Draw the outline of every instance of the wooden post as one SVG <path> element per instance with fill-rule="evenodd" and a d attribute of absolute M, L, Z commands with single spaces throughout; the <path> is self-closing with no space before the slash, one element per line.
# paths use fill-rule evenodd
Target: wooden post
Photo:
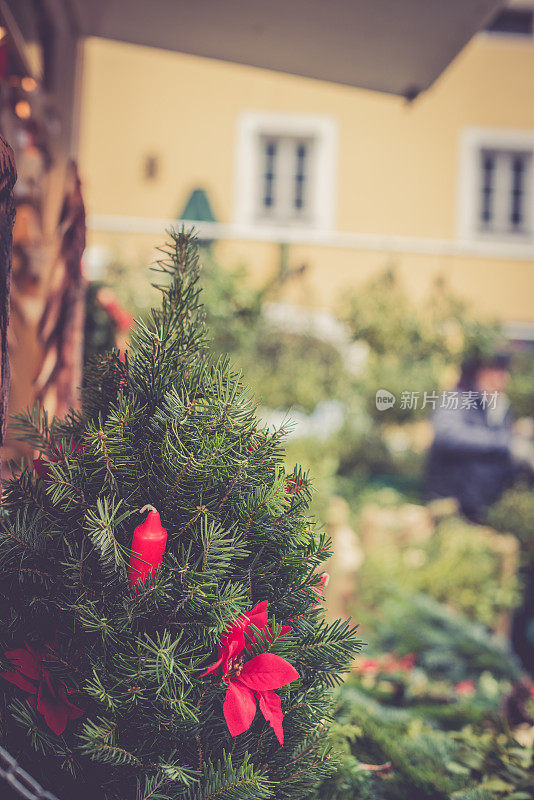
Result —
<path fill-rule="evenodd" d="M 43 365 L 36 379 L 36 397 L 42 404 L 51 406 L 56 416 L 63 417 L 71 407 L 76 407 L 79 401 L 78 390 L 82 382 L 83 338 L 85 311 L 85 283 L 82 275 L 81 264 L 86 239 L 85 209 L 81 191 L 81 184 L 75 162 L 71 162 L 68 170 L 67 185 L 57 234 L 61 237 L 58 256 L 52 272 L 50 289 L 38 328 L 39 338 L 43 346 Z"/>
<path fill-rule="evenodd" d="M 10 386 L 10 371 L 8 351 L 7 334 L 10 312 L 10 286 L 12 262 L 12 232 L 15 215 L 15 208 L 13 191 L 17 176 L 13 151 L 4 138 L 0 135 L 0 448 L 3 444 L 7 418 L 7 408 Z M 1 492 L 1 476 L 0 478 L 0 494 Z"/>
<path fill-rule="evenodd" d="M 81 273 L 81 260 L 85 239 L 85 214 L 78 175 L 73 159 L 76 153 L 82 47 L 75 18 L 62 0 L 36 0 L 31 9 L 42 64 L 35 76 L 39 87 L 26 98 L 31 107 L 31 116 L 27 121 L 20 119 L 6 106 L 0 121 L 2 132 L 14 147 L 20 177 L 16 193 L 17 216 L 13 233 L 13 271 L 11 284 L 10 357 L 12 376 L 9 414 L 19 413 L 38 400 L 51 415 L 63 416 L 69 407 L 78 405 L 83 351 L 84 302 L 85 285 Z M 31 457 L 31 448 L 11 435 L 7 430 L 3 454 L 16 460 Z M 8 43 L 14 48 L 21 47 L 21 33 L 14 17 L 2 18 L 3 4 L 0 0 L 0 21 L 8 31 Z"/>

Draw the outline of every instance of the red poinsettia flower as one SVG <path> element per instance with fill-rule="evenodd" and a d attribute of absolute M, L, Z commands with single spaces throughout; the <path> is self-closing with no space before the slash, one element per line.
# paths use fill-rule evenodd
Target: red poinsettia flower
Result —
<path fill-rule="evenodd" d="M 227 673 L 228 665 L 228 660 L 233 656 L 241 652 L 246 646 L 245 631 L 252 625 L 259 629 L 265 628 L 267 623 L 267 601 L 263 601 L 258 604 L 250 611 L 245 614 L 240 615 L 235 622 L 227 627 L 228 634 L 221 638 L 221 643 L 219 647 L 219 657 L 215 663 L 209 667 L 201 677 L 213 673 L 221 666 L 223 674 Z"/>
<path fill-rule="evenodd" d="M 61 445 L 57 445 L 54 449 L 54 457 L 50 461 L 44 458 L 40 457 L 33 460 L 33 465 L 36 472 L 42 479 L 47 479 L 50 475 L 50 463 L 58 463 L 63 460 L 64 454 Z M 70 455 L 76 456 L 78 453 L 83 454 L 83 445 L 72 441 L 70 445 Z"/>
<path fill-rule="evenodd" d="M 377 673 L 380 669 L 380 662 L 375 659 L 362 659 L 357 663 L 357 668 L 358 672 L 363 673 Z"/>
<path fill-rule="evenodd" d="M 386 653 L 376 658 L 362 659 L 358 662 L 357 667 L 358 672 L 363 673 L 383 673 L 408 672 L 413 670 L 415 665 L 415 654 L 412 653 L 397 659 L 394 653 Z"/>
<path fill-rule="evenodd" d="M 252 625 L 265 632 L 265 639 L 271 643 L 273 635 L 272 628 L 267 628 L 267 601 L 262 601 L 249 612 L 240 616 L 233 625 L 229 626 L 228 633 L 222 638 L 217 661 L 207 669 L 203 676 L 216 672 L 220 667 L 223 680 L 228 686 L 223 706 L 223 712 L 231 735 L 236 736 L 249 729 L 256 714 L 256 701 L 259 701 L 260 711 L 272 727 L 279 742 L 283 745 L 283 716 L 280 699 L 274 690 L 286 685 L 300 677 L 292 665 L 284 659 L 272 653 L 264 652 L 245 662 L 245 653 L 249 652 L 255 640 L 254 634 L 247 629 Z M 284 635 L 291 630 L 290 626 L 282 626 L 280 635 Z M 245 638 L 245 631 L 251 641 L 247 642 Z"/>
<path fill-rule="evenodd" d="M 461 697 L 467 697 L 473 695 L 476 691 L 476 684 L 471 680 L 466 679 L 457 683 L 454 687 L 457 695 Z"/>
<path fill-rule="evenodd" d="M 18 649 L 5 652 L 5 658 L 11 662 L 16 669 L 12 671 L 3 671 L 0 676 L 29 694 L 28 703 L 44 716 L 47 726 L 57 735 L 61 735 L 65 730 L 68 720 L 73 720 L 82 716 L 85 712 L 71 703 L 68 698 L 69 690 L 63 681 L 54 676 L 45 666 L 45 655 L 43 651 L 32 647 L 26 644 L 25 648 Z"/>
<path fill-rule="evenodd" d="M 410 653 L 402 657 L 398 660 L 398 664 L 400 668 L 404 670 L 409 671 L 413 670 L 415 665 L 416 657 L 414 653 Z"/>

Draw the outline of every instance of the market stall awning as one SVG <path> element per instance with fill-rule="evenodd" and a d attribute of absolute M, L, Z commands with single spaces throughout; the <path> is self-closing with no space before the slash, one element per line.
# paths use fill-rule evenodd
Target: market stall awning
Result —
<path fill-rule="evenodd" d="M 68 0 L 73 5 L 82 33 L 236 62 L 411 97 L 431 84 L 494 11 L 503 4 L 497 0 L 269 0 L 199 0 L 184 2 L 177 0 Z"/>

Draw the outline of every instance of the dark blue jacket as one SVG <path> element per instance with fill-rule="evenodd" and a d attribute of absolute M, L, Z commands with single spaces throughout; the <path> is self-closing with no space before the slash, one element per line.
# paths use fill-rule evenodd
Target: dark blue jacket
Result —
<path fill-rule="evenodd" d="M 510 447 L 512 435 L 510 414 L 508 410 L 499 424 L 491 426 L 488 417 L 488 412 L 479 401 L 473 407 L 453 409 L 439 408 L 433 414 L 434 440 L 430 450 L 427 466 L 426 485 L 428 498 L 453 497 L 458 500 L 462 513 L 470 519 L 483 522 L 488 507 L 499 499 L 502 492 L 511 482 L 513 475 Z"/>

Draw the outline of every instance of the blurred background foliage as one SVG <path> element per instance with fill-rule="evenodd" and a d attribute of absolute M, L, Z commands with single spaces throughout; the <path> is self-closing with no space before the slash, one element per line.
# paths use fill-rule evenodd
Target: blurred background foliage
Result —
<path fill-rule="evenodd" d="M 464 521 L 455 515 L 440 522 L 430 533 L 426 541 L 387 542 L 368 543 L 365 549 L 366 556 L 359 571 L 357 598 L 364 606 L 381 607 L 384 587 L 391 593 L 395 587 L 402 587 L 406 593 L 422 593 L 448 605 L 452 609 L 462 611 L 466 616 L 491 628 L 500 615 L 512 612 L 519 599 L 518 585 L 515 569 L 515 549 L 513 543 L 496 537 L 491 539 L 488 530 Z M 503 567 L 503 557 L 508 554 L 512 561 L 510 568 Z"/>
<path fill-rule="evenodd" d="M 506 491 L 498 502 L 489 511 L 488 522 L 497 530 L 503 532 L 509 532 L 516 536 L 526 554 L 534 555 L 534 493 L 528 488 L 524 486 L 519 486 Z"/>
<path fill-rule="evenodd" d="M 366 653 L 336 693 L 331 745 L 338 764 L 335 774 L 318 789 L 317 800 L 435 800 L 527 800 L 534 797 L 534 688 L 506 644 L 512 613 L 519 602 L 523 570 L 534 552 L 534 495 L 528 484 L 511 488 L 490 512 L 487 528 L 461 520 L 453 504 L 424 505 L 421 480 L 430 439 L 429 408 L 402 408 L 401 391 L 429 393 L 453 389 L 463 359 L 492 352 L 505 341 L 497 320 L 475 320 L 470 309 L 440 281 L 424 301 L 415 303 L 406 295 L 392 265 L 356 295 L 341 299 L 339 316 L 287 306 L 277 300 L 278 288 L 301 275 L 283 270 L 264 286 L 253 286 L 245 267 L 224 268 L 204 249 L 203 298 L 213 354 L 229 353 L 258 399 L 259 413 L 269 424 L 288 427 L 287 460 L 291 469 L 296 461 L 310 467 L 315 489 L 312 511 L 334 539 L 334 556 L 327 567 L 332 579 L 326 606 L 332 616 L 349 613 L 360 622 Z M 142 316 L 149 298 L 136 292 L 136 271 L 114 264 L 105 286 L 91 286 L 87 296 L 87 358 L 117 338 L 124 348 L 128 320 L 120 310 Z M 514 354 L 509 394 L 515 417 L 534 417 L 534 353 L 521 350 Z M 376 410 L 376 390 L 385 388 L 397 395 L 397 404 L 386 412 Z"/>

